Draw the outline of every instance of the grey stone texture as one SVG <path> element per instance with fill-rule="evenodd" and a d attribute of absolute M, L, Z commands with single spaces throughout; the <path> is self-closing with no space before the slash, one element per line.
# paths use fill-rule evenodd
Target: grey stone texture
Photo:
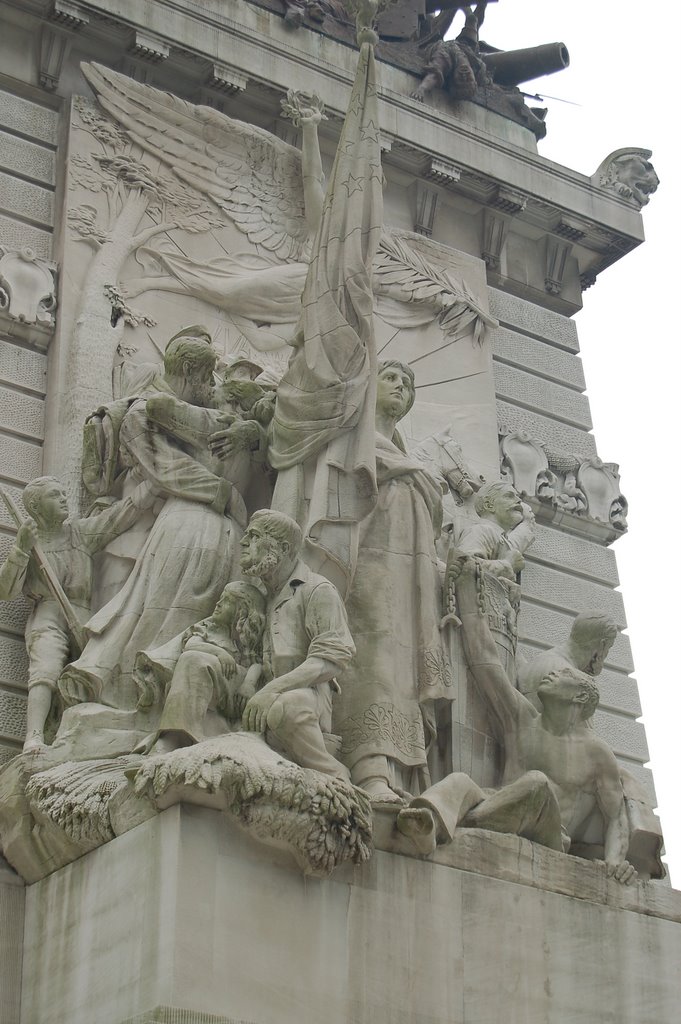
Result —
<path fill-rule="evenodd" d="M 0 931 L 0 1024 L 21 1024 L 21 995 L 23 948 L 25 893 L 24 883 L 0 855 L 0 920 L 2 924 Z"/>
<path fill-rule="evenodd" d="M 53 185 L 55 178 L 55 152 L 24 139 L 0 130 L 0 165 L 4 171 L 16 173 L 46 185 Z"/>
<path fill-rule="evenodd" d="M 604 870 L 513 838 L 463 835 L 428 863 L 395 853 L 382 824 L 377 825 L 377 853 L 368 868 L 343 868 L 330 882 L 305 881 L 283 856 L 257 845 L 214 810 L 176 806 L 28 889 L 23 1024 L 318 1024 L 489 1024 L 563 1024 L 567 1020 L 611 1020 L 620 1024 L 672 1020 L 678 1010 L 679 898 L 650 883 L 627 890 L 606 879 Z M 25 483 L 42 472 L 54 469 L 62 449 L 80 452 L 80 437 L 62 435 L 59 425 L 83 411 L 67 390 L 69 339 L 78 308 L 80 274 L 90 257 L 84 245 L 66 237 L 67 190 L 54 191 L 67 166 L 60 142 L 71 130 L 70 97 L 87 90 L 77 66 L 80 58 L 125 61 L 135 78 L 190 97 L 213 62 L 234 63 L 247 87 L 236 99 L 210 93 L 210 101 L 236 116 L 270 129 L 288 87 L 320 92 L 331 113 L 322 147 L 333 152 L 340 114 L 347 108 L 357 53 L 318 32 L 296 35 L 264 6 L 178 3 L 126 4 L 122 21 L 120 0 L 87 3 L 92 19 L 57 69 L 39 64 L 39 33 L 56 33 L 37 5 L 0 4 L 12 27 L 0 41 L 0 245 L 63 261 L 49 388 L 46 356 L 17 324 L 0 324 L 0 481 L 17 500 Z M 483 281 L 484 218 L 498 201 L 499 180 L 529 197 L 549 236 L 564 211 L 595 220 L 600 253 L 607 241 L 615 254 L 642 240 L 640 216 L 625 204 L 599 198 L 598 186 L 579 173 L 538 160 L 530 134 L 485 110 L 422 108 L 408 98 L 412 76 L 385 63 L 381 67 L 381 126 L 390 197 L 385 205 L 388 227 L 413 229 L 412 186 L 437 180 L 439 206 L 432 240 Z M 452 425 L 476 442 L 483 432 L 523 430 L 554 452 L 585 458 L 596 453 L 575 324 L 566 314 L 580 309 L 579 275 L 592 257 L 586 239 L 567 260 L 562 295 L 544 292 L 544 244 L 531 245 L 510 220 L 506 249 L 498 254 L 510 290 L 487 289 L 490 309 L 501 325 L 490 336 L 497 424 L 491 388 L 474 391 L 481 366 L 459 340 L 455 354 L 435 348 L 415 366 L 424 383 L 404 434 L 413 441 L 450 426 L 463 386 L 447 372 L 450 357 L 469 361 L 471 402 Z M 599 607 L 627 627 L 613 550 L 572 533 L 567 514 L 561 528 L 540 524 L 523 573 L 518 652 L 527 658 L 565 638 L 578 611 Z M 593 726 L 655 802 L 646 742 L 628 637 L 620 631 L 598 682 L 602 700 Z M 17 753 L 23 741 L 27 660 L 22 635 L 28 604 L 22 599 L 0 606 L 0 765 Z M 0 871 L 1 977 L 7 987 L 0 1024 L 17 1024 L 24 888 Z M 84 364 L 78 383 L 92 406 L 108 386 L 109 363 Z M 177 296 L 150 311 L 192 322 L 206 308 Z M 476 470 L 493 479 L 499 467 L 486 435 L 470 457 Z M 485 740 L 482 734 L 461 730 L 462 765 Z M 13 525 L 0 503 L 0 559 L 11 544 Z M 56 71 L 57 99 L 35 85 Z M 135 64 L 125 54 L 139 29 L 149 45 L 138 44 Z M 489 981 L 490 928 L 494 929 L 494 984 Z M 51 414 L 44 428 L 44 394 Z M 143 63 L 143 53 L 165 60 Z"/>
<path fill-rule="evenodd" d="M 521 298 L 490 288 L 490 310 L 498 319 L 502 326 L 519 329 L 523 333 L 576 354 L 579 350 L 576 325 L 569 318 L 540 307 Z"/>
<path fill-rule="evenodd" d="M 491 332 L 491 343 L 496 361 L 520 368 L 580 392 L 586 388 L 581 359 L 577 356 L 525 334 L 503 327 L 499 327 Z"/>
<path fill-rule="evenodd" d="M 501 398 L 545 415 L 549 415 L 570 425 L 589 430 L 592 426 L 588 400 L 585 395 L 553 383 L 515 367 L 511 367 L 495 361 L 494 376 L 497 395 Z"/>
<path fill-rule="evenodd" d="M 596 445 L 594 436 L 584 430 L 573 427 L 554 417 L 537 413 L 523 407 L 500 398 L 497 403 L 497 414 L 500 432 L 525 431 L 532 437 L 542 440 L 551 449 L 580 456 L 588 457 L 596 454 Z"/>
<path fill-rule="evenodd" d="M 9 251 L 29 247 L 41 259 L 51 259 L 60 115 L 36 92 L 36 101 L 17 93 L 26 91 L 20 84 L 15 92 L 4 79 L 0 87 L 0 245 Z M 4 319 L 0 326 L 0 484 L 18 501 L 25 483 L 42 472 L 42 442 L 44 434 L 44 399 L 47 389 L 47 358 L 26 337 L 10 336 L 9 332 L 20 331 L 21 326 Z M 25 727 L 25 698 L 17 691 L 25 688 L 27 663 L 23 647 L 23 630 L 29 608 L 27 600 L 21 600 L 0 606 L 0 761 L 5 761 L 19 750 Z M 4 505 L 0 501 L 0 550 L 4 559 L 14 533 L 14 526 Z M 12 46 L 13 36 L 7 31 L 4 46 Z M 3 71 L 10 67 L 3 59 Z"/>
<path fill-rule="evenodd" d="M 60 119 L 57 111 L 18 95 L 7 89 L 3 89 L 1 94 L 0 111 L 0 125 L 5 128 L 26 138 L 41 142 L 54 149 L 57 145 Z"/>
<path fill-rule="evenodd" d="M 29 888 L 27 895 L 24 1016 L 44 1024 L 92 1024 L 94 1006 L 99 1024 L 148 1021 L 199 1022 L 232 1020 L 257 1024 L 349 1024 L 350 1020 L 380 1024 L 470 1024 L 503 1020 L 512 1024 L 561 1024 L 573 1018 L 632 1024 L 674 1020 L 677 1006 L 676 964 L 681 953 L 679 894 L 650 883 L 632 890 L 607 880 L 602 867 L 572 860 L 512 837 L 464 831 L 430 863 L 380 851 L 390 845 L 390 821 L 376 825 L 378 850 L 367 867 L 343 869 L 329 881 L 303 880 L 282 855 L 254 844 L 223 817 L 203 808 L 175 807 Z M 49 913 L 56 904 L 65 908 L 60 916 Z M 494 980 L 490 982 L 490 955 L 494 955 Z"/>

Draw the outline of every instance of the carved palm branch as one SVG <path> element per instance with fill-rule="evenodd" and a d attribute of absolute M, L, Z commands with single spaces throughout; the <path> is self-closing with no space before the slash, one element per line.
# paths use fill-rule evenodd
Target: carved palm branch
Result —
<path fill-rule="evenodd" d="M 418 251 L 384 229 L 373 267 L 375 290 L 404 302 L 427 302 L 439 309 L 439 323 L 447 333 L 462 333 L 466 322 L 475 322 L 474 339 L 481 342 L 484 326 L 498 327 L 497 321 L 479 307 L 464 282 L 454 280 L 445 270 L 440 270 L 422 256 Z"/>
<path fill-rule="evenodd" d="M 82 70 L 102 106 L 136 144 L 167 166 L 179 179 L 208 197 L 254 244 L 262 246 L 283 261 L 300 258 L 307 237 L 302 182 L 301 152 L 265 130 L 228 117 L 211 108 L 192 104 L 170 94 L 139 83 L 98 64 L 83 63 Z"/>

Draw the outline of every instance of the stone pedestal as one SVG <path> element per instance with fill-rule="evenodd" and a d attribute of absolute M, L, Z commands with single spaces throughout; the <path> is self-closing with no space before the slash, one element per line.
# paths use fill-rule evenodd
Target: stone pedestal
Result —
<path fill-rule="evenodd" d="M 283 1024 L 564 1024 L 568 1021 L 656 1024 L 676 1019 L 678 1007 L 677 967 L 681 956 L 681 895 L 653 882 L 625 889 L 606 879 L 603 866 L 579 862 L 514 838 L 464 829 L 437 864 L 379 850 L 366 867 L 340 870 L 328 881 L 305 879 L 286 857 L 253 842 L 223 815 L 204 808 L 177 805 L 27 889 L 22 1024 Z M 388 831 L 378 821 L 377 840 Z"/>

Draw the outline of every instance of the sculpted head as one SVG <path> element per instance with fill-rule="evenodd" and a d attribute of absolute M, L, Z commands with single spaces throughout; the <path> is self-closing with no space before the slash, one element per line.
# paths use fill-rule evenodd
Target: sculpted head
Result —
<path fill-rule="evenodd" d="M 503 482 L 496 482 L 484 485 L 477 493 L 474 505 L 477 514 L 482 518 L 494 519 L 503 530 L 508 531 L 519 525 L 523 519 L 523 506 L 520 497 L 512 486 Z"/>
<path fill-rule="evenodd" d="M 578 706 L 580 710 L 580 718 L 585 721 L 592 717 L 599 704 L 600 695 L 597 687 L 589 677 L 583 673 L 568 668 L 548 674 L 542 681 L 537 690 L 537 695 L 544 709 L 550 709 L 552 704 L 570 704 Z"/>
<path fill-rule="evenodd" d="M 235 642 L 241 653 L 248 660 L 254 659 L 259 650 L 265 623 L 265 599 L 262 593 L 252 584 L 239 581 L 228 583 L 224 589 L 216 605 L 212 617 L 215 622 L 226 630 Z"/>
<path fill-rule="evenodd" d="M 571 652 L 575 662 L 580 670 L 592 676 L 598 675 L 602 669 L 605 659 L 617 636 L 617 626 L 609 616 L 598 612 L 582 612 L 576 618 L 571 629 L 569 641 Z"/>
<path fill-rule="evenodd" d="M 411 409 L 415 400 L 415 379 L 413 371 L 408 365 L 396 360 L 388 360 L 380 363 L 378 367 L 376 407 L 378 412 L 391 418 L 396 422 L 404 417 Z"/>
<path fill-rule="evenodd" d="M 648 204 L 650 195 L 656 191 L 659 184 L 659 179 L 651 162 L 642 155 L 635 153 L 619 157 L 612 165 L 614 176 L 619 185 L 618 191 L 627 198 L 631 197 L 642 206 Z"/>
<path fill-rule="evenodd" d="M 261 579 L 265 582 L 277 573 L 283 563 L 290 564 L 297 558 L 302 544 L 302 532 L 296 521 L 283 513 L 268 509 L 255 512 L 252 517 L 240 543 L 241 548 L 240 567 L 245 575 Z"/>
<path fill-rule="evenodd" d="M 43 476 L 33 480 L 26 485 L 23 492 L 23 501 L 25 509 L 29 516 L 34 519 L 39 527 L 46 527 L 59 525 L 65 522 L 69 514 L 69 510 L 65 488 L 60 481 L 53 477 Z"/>
<path fill-rule="evenodd" d="M 601 186 L 612 190 L 627 199 L 631 199 L 641 207 L 647 204 L 650 196 L 657 190 L 659 179 L 650 160 L 652 154 L 650 150 L 629 147 L 616 150 L 602 162 L 592 180 L 597 180 Z"/>
<path fill-rule="evenodd" d="M 164 368 L 165 376 L 178 397 L 192 404 L 206 406 L 210 400 L 213 388 L 213 375 L 217 360 L 217 354 L 212 346 L 212 340 L 206 328 L 195 326 L 183 330 L 174 336 L 167 345 L 164 356 Z"/>

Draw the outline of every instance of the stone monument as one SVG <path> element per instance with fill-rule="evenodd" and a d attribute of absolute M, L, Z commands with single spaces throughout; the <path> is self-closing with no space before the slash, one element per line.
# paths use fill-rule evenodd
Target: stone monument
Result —
<path fill-rule="evenodd" d="M 640 211 L 659 184 L 648 150 L 624 147 L 606 157 L 591 178 L 537 157 L 547 111 L 528 107 L 518 86 L 569 64 L 563 42 L 504 52 L 482 39 L 495 13 L 486 4 L 367 0 L 34 0 L 21 4 L 0 2 L 9 73 L 0 76 L 3 202 L 0 217 L 0 558 L 0 875 L 2 1024 L 445 1024 L 673 1020 L 680 994 L 674 965 L 681 950 L 681 897 L 664 882 L 662 839 L 636 691 L 612 544 L 627 528 L 617 465 L 596 452 L 573 320 L 584 286 L 643 238 Z"/>

